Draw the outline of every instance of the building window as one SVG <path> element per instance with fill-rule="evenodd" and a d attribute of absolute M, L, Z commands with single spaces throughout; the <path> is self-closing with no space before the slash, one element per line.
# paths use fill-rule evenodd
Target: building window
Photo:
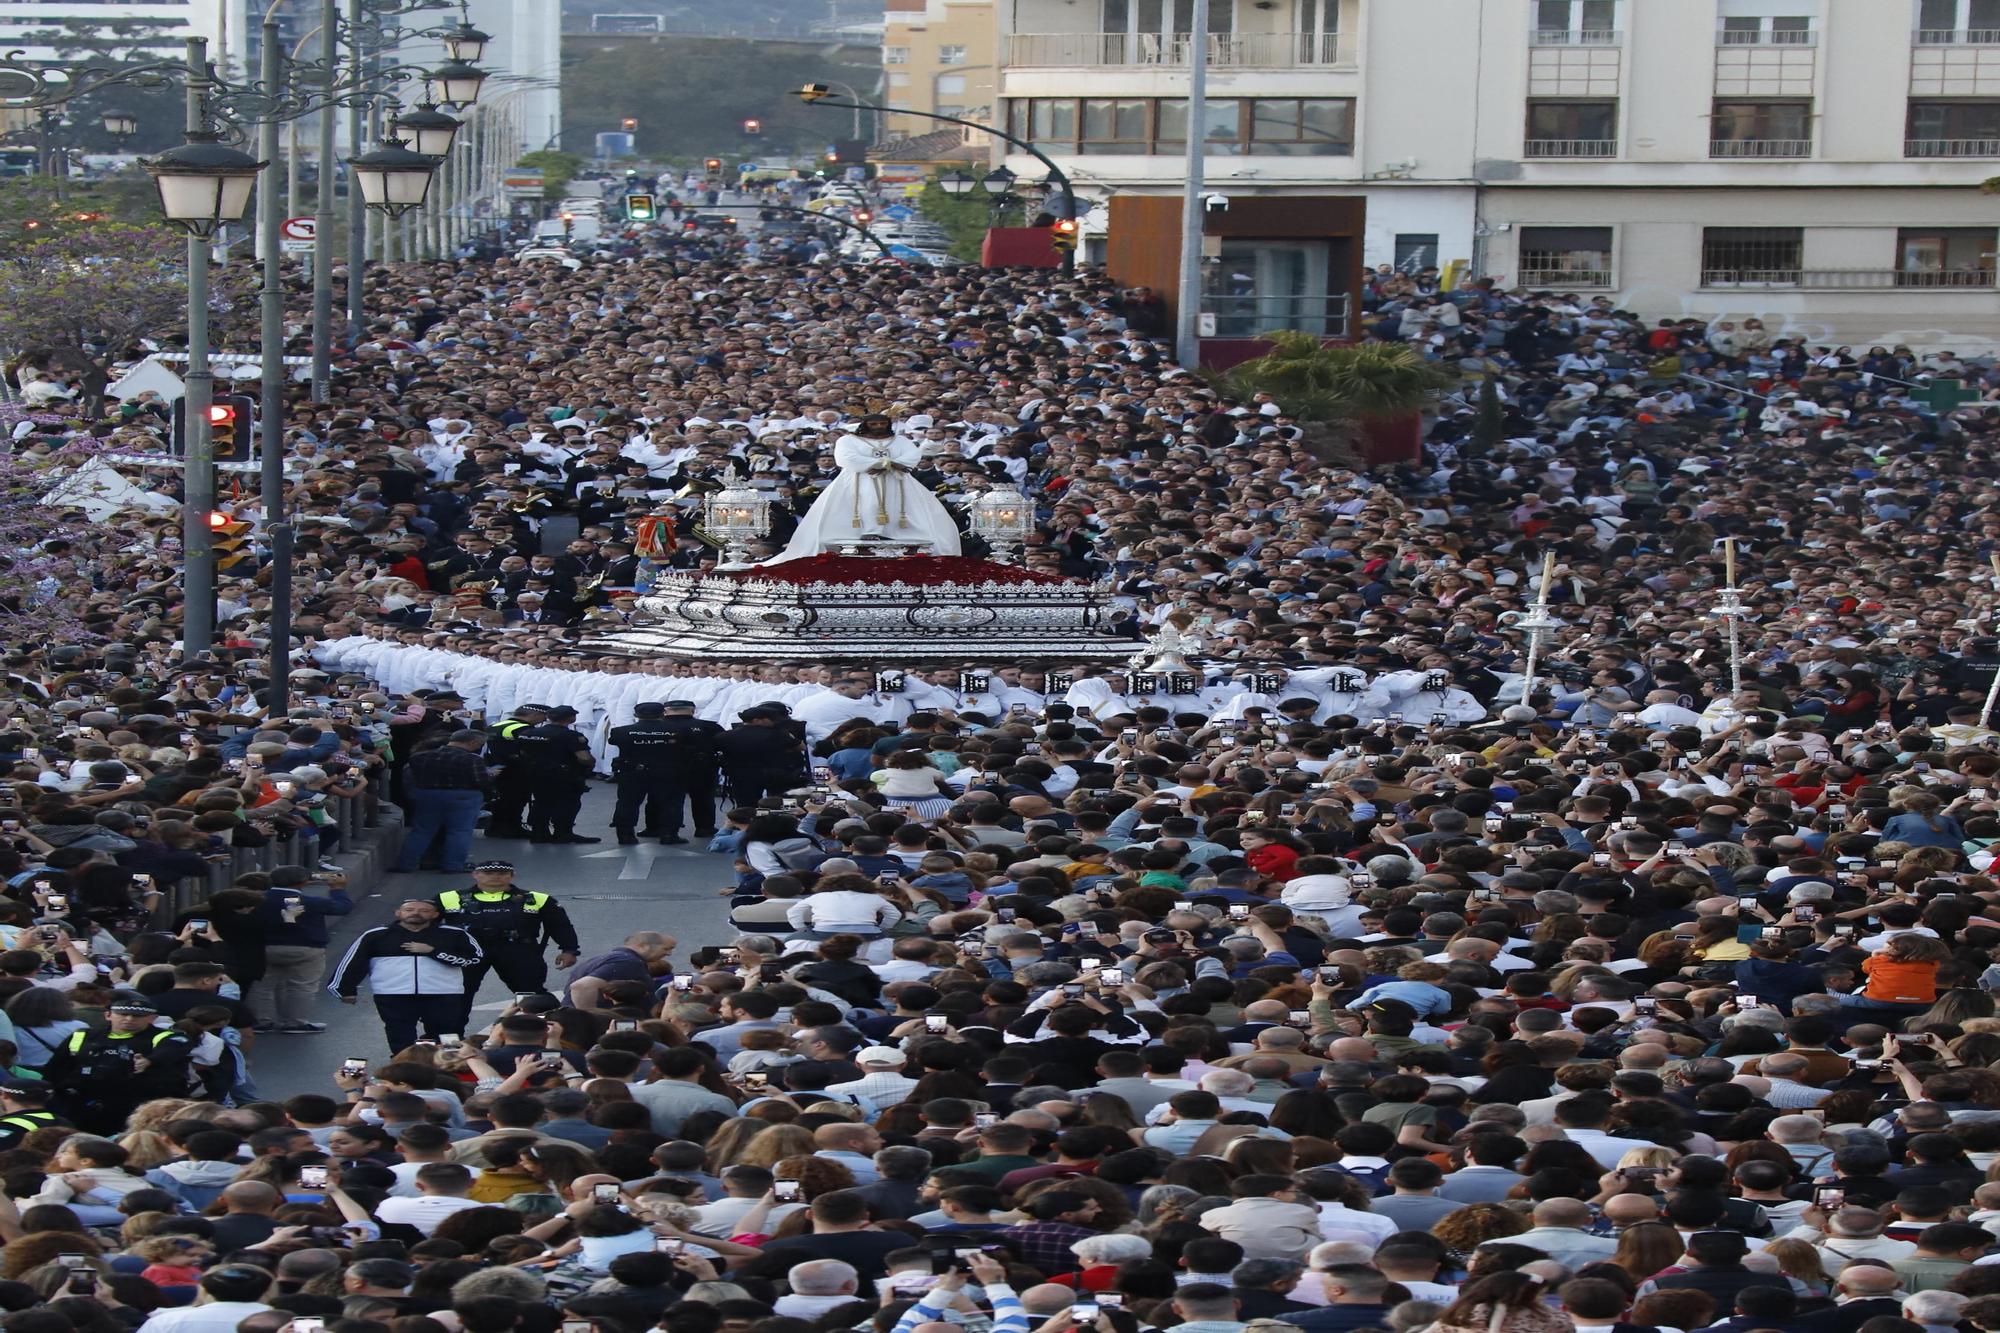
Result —
<path fill-rule="evenodd" d="M 1331 247 L 1327 241 L 1224 240 L 1216 263 L 1203 266 L 1201 312 L 1213 318 L 1215 338 L 1250 338 L 1271 329 L 1299 330 L 1322 336 L 1339 336 L 1346 332 L 1346 296 L 1332 293 Z"/>
<path fill-rule="evenodd" d="M 936 62 L 941 65 L 953 65 L 966 63 L 967 55 L 967 47 L 962 44 L 939 45 L 937 49 Z"/>
<path fill-rule="evenodd" d="M 1350 156 L 1353 150 L 1353 101 L 1346 99 L 1273 99 L 1256 99 L 1251 104 L 1249 152 L 1254 155 L 1291 155 Z"/>
<path fill-rule="evenodd" d="M 1718 39 L 1720 45 L 1812 45 L 1815 39 L 1809 16 L 1727 16 L 1722 19 Z"/>
<path fill-rule="evenodd" d="M 883 61 L 886 66 L 905 65 L 909 63 L 910 48 L 901 46 L 885 46 L 883 50 Z"/>
<path fill-rule="evenodd" d="M 1754 285 L 1758 286 L 1797 285 L 1802 265 L 1803 237 L 1802 228 L 1756 228 L 1726 227 L 1704 229 L 1701 280 L 1704 287 Z"/>
<path fill-rule="evenodd" d="M 1539 100 L 1528 103 L 1524 155 L 1533 158 L 1613 157 L 1617 152 L 1617 100 Z"/>
<path fill-rule="evenodd" d="M 1611 45 L 1619 41 L 1616 0 L 1536 0 L 1534 7 L 1534 41 L 1540 45 Z"/>
<path fill-rule="evenodd" d="M 1898 232 L 1897 286 L 1992 288 L 1995 280 L 1996 231 L 1992 228 L 1905 228 Z"/>
<path fill-rule="evenodd" d="M 1715 100 L 1711 125 L 1711 158 L 1797 158 L 1811 155 L 1812 102 L 1804 99 L 1778 100 Z"/>
<path fill-rule="evenodd" d="M 1394 267 L 1398 272 L 1415 275 L 1428 268 L 1433 269 L 1438 266 L 1439 234 L 1406 234 L 1398 233 L 1394 242 Z"/>
<path fill-rule="evenodd" d="M 1983 157 L 2000 156 L 2000 100 L 1957 99 L 1909 102 L 1905 157 Z"/>
<path fill-rule="evenodd" d="M 1008 132 L 1046 152 L 1093 154 L 1178 154 L 1184 151 L 1188 103 L 1183 99 L 1113 98 L 1009 99 L 1006 112 Z M 1353 150 L 1354 100 L 1281 98 L 1277 99 L 1214 99 L 1206 102 L 1206 151 L 1215 155 L 1350 155 Z"/>
<path fill-rule="evenodd" d="M 962 74 L 934 75 L 933 86 L 934 96 L 962 96 L 966 91 L 967 85 L 966 76 Z"/>
<path fill-rule="evenodd" d="M 1082 104 L 1082 139 L 1077 150 L 1085 154 L 1147 154 L 1149 144 L 1149 99 L 1085 99 Z"/>
<path fill-rule="evenodd" d="M 1612 287 L 1613 230 L 1609 227 L 1522 227 L 1520 234 L 1520 284 L 1529 287 Z"/>
<path fill-rule="evenodd" d="M 1919 44 L 2000 44 L 2000 0 L 1920 0 L 1916 39 Z"/>

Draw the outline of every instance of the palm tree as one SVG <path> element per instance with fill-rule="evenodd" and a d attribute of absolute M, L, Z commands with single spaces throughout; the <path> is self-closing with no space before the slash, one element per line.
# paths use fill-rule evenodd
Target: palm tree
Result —
<path fill-rule="evenodd" d="M 1325 344 L 1318 335 L 1296 330 L 1279 330 L 1260 335 L 1273 346 L 1269 353 L 1211 377 L 1219 392 L 1247 401 L 1260 393 L 1267 394 L 1302 424 L 1326 426 L 1328 435 L 1350 435 L 1360 423 L 1405 416 L 1426 407 L 1436 393 L 1459 384 L 1454 372 L 1429 361 L 1409 345 L 1395 343 Z"/>

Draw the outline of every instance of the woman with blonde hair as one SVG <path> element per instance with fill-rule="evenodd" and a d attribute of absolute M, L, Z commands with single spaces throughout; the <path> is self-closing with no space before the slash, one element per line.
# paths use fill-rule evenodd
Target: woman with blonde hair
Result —
<path fill-rule="evenodd" d="M 733 1117 L 722 1124 L 705 1142 L 704 1173 L 717 1176 L 722 1169 L 740 1162 L 742 1149 L 758 1134 L 769 1126 L 764 1122 L 746 1117 Z"/>
<path fill-rule="evenodd" d="M 1672 1167 L 1681 1155 L 1668 1147 L 1644 1147 L 1627 1150 L 1620 1158 L 1615 1169 L 1621 1171 L 1628 1169 L 1662 1169 Z"/>
<path fill-rule="evenodd" d="M 1782 1274 L 1805 1286 L 1807 1296 L 1823 1298 L 1829 1294 L 1832 1284 L 1829 1276 L 1824 1269 L 1820 1250 L 1809 1242 L 1793 1239 L 1776 1239 L 1763 1245 L 1762 1250 L 1775 1258 Z"/>
<path fill-rule="evenodd" d="M 732 1164 L 751 1165 L 772 1168 L 785 1159 L 812 1155 L 816 1149 L 812 1131 L 793 1124 L 779 1124 L 766 1127 L 749 1140 Z"/>

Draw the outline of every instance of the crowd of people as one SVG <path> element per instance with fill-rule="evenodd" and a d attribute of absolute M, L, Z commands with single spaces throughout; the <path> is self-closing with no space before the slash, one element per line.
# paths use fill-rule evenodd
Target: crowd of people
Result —
<path fill-rule="evenodd" d="M 1465 373 L 1414 461 L 1358 466 L 1273 400 L 1235 400 L 1172 364 L 1152 293 L 1045 273 L 709 260 L 635 252 L 588 265 L 408 264 L 373 275 L 366 335 L 342 351 L 330 403 L 289 403 L 287 516 L 299 529 L 294 689 L 273 706 L 267 563 L 225 573 L 214 656 L 180 661 L 177 515 L 165 504 L 47 508 L 44 537 L 9 566 L 0 900 L 0 1328 L 9 1333 L 553 1333 L 1145 1333 L 1643 1333 L 2000 1333 L 1999 753 L 1986 709 L 2000 550 L 1993 448 L 2000 407 L 1931 408 L 1930 377 L 2000 400 L 2000 373 L 1941 351 L 1804 347 L 1748 321 L 1647 320 L 1602 300 L 1384 272 L 1370 281 L 1366 329 Z M 833 441 L 869 413 L 923 452 L 913 477 L 955 508 L 1002 482 L 1037 501 L 1029 568 L 1111 583 L 1132 646 L 1163 630 L 1196 647 L 1192 672 L 1064 664 L 625 661 L 585 645 L 639 616 L 652 579 L 716 560 L 696 527 L 701 494 L 747 478 L 773 499 L 772 558 L 834 474 Z M 582 940 L 555 897 L 514 883 L 507 839 L 580 844 L 589 783 L 615 782 L 618 841 L 697 839 L 730 906 L 726 937 L 685 943 L 639 913 L 620 944 Z M 19 370 L 35 409 L 10 408 L 17 461 L 58 458 L 80 436 L 155 453 L 166 421 L 145 399 L 101 419 L 47 365 Z M 349 930 L 336 799 L 404 811 L 403 871 L 440 870 L 381 924 Z M 255 1043 L 322 1030 L 326 1004 L 368 996 L 383 1020 L 389 1058 L 342 1061 L 319 1087 L 258 1087 Z M 303 853 L 218 886 L 212 868 L 234 848 L 279 843 Z M 1558 620 L 1530 681 L 1521 618 L 1538 604 Z M 484 1030 L 470 1005 L 488 972 L 514 997 Z M 120 465 L 154 501 L 178 494 L 175 471 Z"/>

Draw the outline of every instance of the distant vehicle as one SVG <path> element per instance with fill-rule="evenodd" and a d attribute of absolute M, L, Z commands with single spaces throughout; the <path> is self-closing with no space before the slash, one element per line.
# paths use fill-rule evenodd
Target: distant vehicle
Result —
<path fill-rule="evenodd" d="M 690 215 L 689 220 L 695 227 L 722 230 L 736 230 L 739 221 L 734 214 L 722 212 L 698 212 Z"/>
<path fill-rule="evenodd" d="M 597 214 L 602 212 L 604 202 L 594 197 L 571 197 L 561 200 L 558 206 L 558 212 L 562 214 Z"/>
<path fill-rule="evenodd" d="M 587 244 L 595 241 L 603 234 L 603 225 L 601 217 L 595 211 L 573 215 L 569 222 L 568 240 L 573 245 Z"/>
<path fill-rule="evenodd" d="M 565 203 L 572 199 L 601 202 L 605 192 L 605 182 L 594 179 L 576 178 L 567 183 L 568 194 Z"/>
<path fill-rule="evenodd" d="M 546 245 L 560 247 L 567 241 L 570 232 L 567 225 L 561 218 L 543 219 L 536 223 L 530 238 L 530 245 Z"/>
<path fill-rule="evenodd" d="M 563 249 L 531 246 L 516 253 L 514 257 L 517 263 L 538 260 L 553 260 L 572 270 L 582 268 L 582 262 Z"/>
<path fill-rule="evenodd" d="M 632 14 L 594 14 L 591 20 L 591 31 L 596 34 L 614 35 L 635 33 L 654 34 L 663 32 L 663 18 L 658 15 Z"/>
<path fill-rule="evenodd" d="M 22 177 L 34 175 L 39 165 L 40 155 L 38 149 L 28 148 L 0 148 L 0 177 Z"/>

